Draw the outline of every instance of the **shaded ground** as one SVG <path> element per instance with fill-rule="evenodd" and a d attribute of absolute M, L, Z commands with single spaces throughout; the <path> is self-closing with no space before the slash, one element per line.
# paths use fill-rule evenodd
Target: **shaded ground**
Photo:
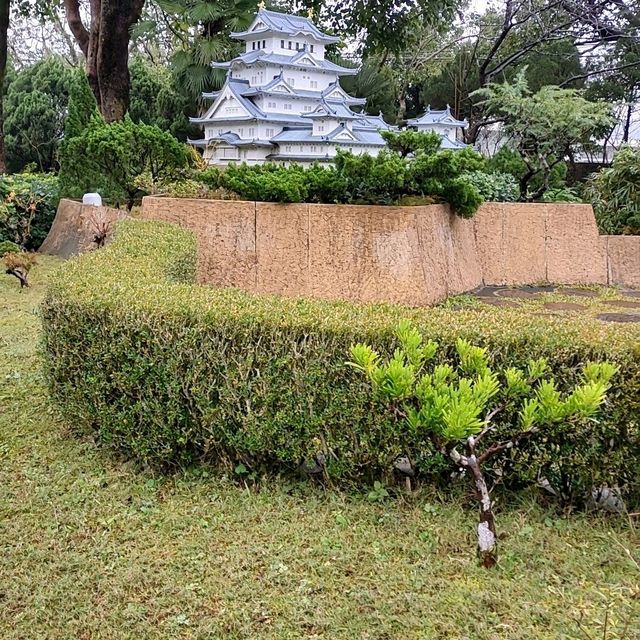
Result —
<path fill-rule="evenodd" d="M 602 519 L 576 514 L 566 518 L 525 499 L 499 513 L 503 539 L 500 565 L 490 573 L 477 567 L 472 551 L 475 514 L 455 501 L 442 502 L 428 493 L 371 504 L 365 496 L 321 493 L 305 485 L 272 484 L 257 491 L 195 472 L 163 478 L 135 470 L 61 424 L 48 404 L 39 371 L 37 305 L 53 260 L 44 258 L 32 274 L 33 288 L 20 294 L 15 279 L 0 276 L 0 613 L 0 639 L 67 639 L 343 639 L 542 640 L 602 638 L 606 623 L 608 640 L 640 638 L 640 553 L 637 534 L 625 519 Z M 541 310 L 547 299 L 535 298 L 522 304 Z M 617 296 L 606 291 L 597 294 L 602 303 Z M 484 304 L 464 297 L 457 302 L 464 305 Z M 565 314 L 586 312 L 548 310 Z"/>
<path fill-rule="evenodd" d="M 569 317 L 578 315 L 595 318 L 603 322 L 628 323 L 640 323 L 640 290 L 618 287 L 539 286 L 503 287 L 487 286 L 468 294 L 450 299 L 447 304 L 455 304 L 455 300 L 460 300 L 461 305 L 468 304 L 488 305 L 504 308 L 517 308 L 525 312 L 552 317 Z"/>

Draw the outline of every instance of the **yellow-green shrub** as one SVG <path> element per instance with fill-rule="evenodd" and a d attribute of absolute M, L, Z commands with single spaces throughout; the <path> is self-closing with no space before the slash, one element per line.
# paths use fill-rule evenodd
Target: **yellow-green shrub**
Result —
<path fill-rule="evenodd" d="M 400 318 L 408 318 L 427 337 L 439 341 L 442 360 L 451 359 L 458 336 L 486 346 L 495 367 L 521 366 L 531 358 L 545 356 L 559 385 L 572 385 L 584 361 L 606 359 L 621 367 L 612 387 L 606 421 L 591 424 L 579 437 L 559 429 L 552 438 L 524 449 L 510 463 L 514 470 L 511 485 L 534 481 L 541 467 L 571 493 L 584 491 L 593 483 L 619 484 L 633 490 L 639 456 L 640 354 L 632 335 L 590 319 L 550 323 L 547 318 L 529 317 L 514 309 L 413 309 L 395 305 L 374 305 L 258 296 L 232 289 L 216 289 L 194 285 L 195 244 L 191 234 L 163 222 L 127 221 L 120 224 L 114 242 L 102 250 L 81 256 L 67 264 L 55 275 L 43 306 L 46 367 L 52 391 L 69 423 L 94 430 L 100 439 L 145 462 L 166 467 L 195 461 L 241 463 L 247 467 L 275 471 L 294 469 L 320 452 L 326 457 L 326 472 L 336 481 L 381 478 L 399 454 L 409 450 L 422 476 L 435 479 L 441 467 L 427 439 L 404 429 L 373 399 L 363 379 L 347 365 L 349 346 L 356 342 L 368 342 L 390 351 L 394 345 L 394 330 Z"/>

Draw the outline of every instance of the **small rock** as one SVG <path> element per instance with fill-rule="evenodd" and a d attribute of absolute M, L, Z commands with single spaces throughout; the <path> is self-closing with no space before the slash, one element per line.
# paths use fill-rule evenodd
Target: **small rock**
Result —
<path fill-rule="evenodd" d="M 626 506 L 619 494 L 619 488 L 600 487 L 593 487 L 588 504 L 589 509 L 606 511 L 612 513 L 626 513 Z"/>
<path fill-rule="evenodd" d="M 394 465 L 394 469 L 401 473 L 403 475 L 410 477 L 415 477 L 415 471 L 411 464 L 410 459 L 406 456 L 400 456 L 395 460 Z"/>

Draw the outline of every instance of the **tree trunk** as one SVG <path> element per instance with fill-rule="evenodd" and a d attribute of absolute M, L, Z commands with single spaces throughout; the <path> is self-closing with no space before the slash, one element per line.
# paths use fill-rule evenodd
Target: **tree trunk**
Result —
<path fill-rule="evenodd" d="M 129 105 L 130 77 L 128 68 L 130 29 L 140 18 L 144 0 L 102 0 L 100 38 L 99 37 L 97 67 L 101 100 L 100 105 L 100 110 L 107 123 L 123 119 Z"/>
<path fill-rule="evenodd" d="M 28 276 L 27 272 L 19 268 L 13 269 L 7 269 L 6 272 L 9 275 L 13 275 L 19 280 L 21 289 L 24 288 L 29 287 L 28 280 Z"/>
<path fill-rule="evenodd" d="M 89 0 L 91 23 L 88 31 L 81 21 L 79 6 L 79 0 L 64 0 L 67 21 L 76 41 L 84 53 L 86 61 L 85 66 L 87 78 L 101 113 L 107 122 L 122 120 L 129 107 L 130 78 L 128 69 L 130 34 L 130 28 L 140 19 L 144 0 Z"/>
<path fill-rule="evenodd" d="M 4 93 L 4 85 L 6 73 L 8 45 L 8 33 L 10 5 L 10 0 L 0 0 L 0 174 L 6 173 L 6 162 L 4 138 L 4 113 L 3 109 Z"/>
<path fill-rule="evenodd" d="M 474 485 L 476 496 L 480 506 L 480 512 L 477 530 L 478 554 L 481 563 L 484 567 L 489 568 L 493 567 L 497 562 L 497 538 L 494 514 L 493 513 L 493 505 L 484 476 L 477 459 L 475 455 L 467 456 L 467 465 L 471 472 L 472 478 Z"/>
<path fill-rule="evenodd" d="M 99 111 L 101 108 L 101 97 L 99 84 L 97 63 L 98 57 L 98 49 L 101 25 L 101 0 L 90 0 L 91 22 L 88 44 L 86 54 L 86 74 L 89 85 L 94 95 Z"/>
<path fill-rule="evenodd" d="M 629 102 L 627 109 L 627 111 L 624 128 L 623 137 L 623 141 L 625 144 L 629 142 L 630 128 L 632 116 L 633 108 L 633 103 Z"/>

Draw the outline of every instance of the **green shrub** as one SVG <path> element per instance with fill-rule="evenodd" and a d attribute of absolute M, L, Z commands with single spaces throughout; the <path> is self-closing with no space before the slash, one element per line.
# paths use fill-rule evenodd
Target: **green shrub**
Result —
<path fill-rule="evenodd" d="M 532 358 L 545 357 L 562 393 L 574 386 L 586 361 L 607 359 L 621 368 L 608 395 L 610 404 L 605 421 L 589 423 L 577 441 L 574 432 L 558 428 L 553 440 L 521 448 L 511 461 L 517 471 L 509 475 L 509 487 L 535 482 L 542 468 L 548 481 L 566 496 L 581 496 L 594 484 L 620 485 L 629 493 L 638 488 L 640 389 L 640 352 L 634 327 L 605 326 L 587 316 L 563 324 L 513 309 L 415 309 L 394 305 L 374 305 L 257 296 L 237 290 L 194 286 L 195 242 L 190 233 L 168 224 L 131 220 L 118 224 L 115 240 L 104 249 L 69 261 L 52 279 L 42 310 L 46 369 L 52 393 L 70 424 L 93 431 L 101 440 L 139 460 L 161 466 L 201 463 L 243 465 L 253 471 L 287 471 L 321 459 L 326 474 L 336 482 L 381 480 L 398 456 L 409 451 L 422 480 L 450 482 L 439 457 L 424 434 L 399 426 L 382 403 L 376 401 L 356 371 L 345 365 L 345 355 L 353 343 L 368 342 L 389 353 L 395 348 L 394 331 L 400 319 L 410 320 L 426 337 L 440 343 L 438 363 L 451 362 L 460 336 L 486 348 L 489 361 L 497 370 L 524 366 Z"/>
<path fill-rule="evenodd" d="M 416 196 L 421 200 L 434 197 L 450 203 L 454 211 L 464 217 L 471 217 L 483 201 L 479 191 L 470 181 L 461 178 L 469 172 L 481 171 L 487 160 L 471 149 L 438 151 L 430 154 L 420 152 L 416 158 L 408 161 L 396 153 L 384 150 L 376 156 L 339 151 L 332 166 L 327 167 L 316 164 L 306 169 L 296 165 L 285 167 L 273 164 L 253 166 L 232 164 L 220 177 L 220 184 L 245 199 L 262 201 L 392 205 Z"/>
<path fill-rule="evenodd" d="M 213 190 L 220 188 L 222 185 L 222 172 L 215 167 L 207 167 L 207 168 L 197 171 L 193 174 L 193 179 L 203 184 Z"/>
<path fill-rule="evenodd" d="M 517 182 L 511 174 L 495 172 L 489 173 L 481 171 L 474 171 L 463 174 L 464 179 L 475 187 L 485 201 L 498 202 L 514 202 L 518 200 L 520 195 L 519 187 Z"/>
<path fill-rule="evenodd" d="M 404 158 L 411 154 L 415 155 L 419 153 L 432 154 L 438 151 L 441 147 L 442 139 L 438 133 L 434 132 L 423 132 L 410 129 L 406 129 L 402 131 L 381 131 L 381 135 L 386 142 L 389 149 Z"/>
<path fill-rule="evenodd" d="M 335 171 L 340 181 L 340 185 L 344 190 L 340 198 L 340 202 L 355 204 L 391 204 L 405 193 L 406 167 L 405 161 L 397 155 L 383 150 L 376 157 L 368 154 L 356 155 L 346 152 L 338 152 L 335 159 Z"/>
<path fill-rule="evenodd" d="M 439 193 L 458 215 L 464 218 L 471 218 L 475 213 L 484 200 L 476 186 L 469 181 L 465 175 L 447 181 L 443 184 Z"/>
<path fill-rule="evenodd" d="M 592 203 L 597 221 L 601 231 L 606 234 L 640 234 L 640 150 L 625 146 L 616 153 L 611 167 L 603 169 L 589 179 L 583 191 L 583 195 L 586 200 Z"/>
<path fill-rule="evenodd" d="M 496 154 L 487 160 L 487 170 L 491 172 L 506 173 L 512 175 L 519 184 L 527 170 L 527 166 L 518 152 L 507 146 L 502 146 Z M 565 188 L 568 169 L 566 162 L 560 162 L 553 167 L 549 179 L 549 188 L 554 190 Z M 543 176 L 541 172 L 536 172 L 528 183 L 528 190 L 534 192 L 538 190 L 542 184 L 543 180 Z M 522 198 L 527 195 L 519 193 Z"/>
<path fill-rule="evenodd" d="M 246 200 L 258 200 L 287 203 L 302 202 L 306 199 L 307 192 L 303 170 L 298 166 L 287 167 L 271 164 L 249 166 L 244 163 L 240 165 L 230 165 L 222 175 L 222 186 L 236 193 Z"/>
<path fill-rule="evenodd" d="M 20 246 L 13 242 L 6 240 L 0 242 L 0 258 L 9 253 L 17 253 L 21 251 Z"/>
<path fill-rule="evenodd" d="M 156 185 L 163 182 L 189 177 L 194 161 L 191 149 L 178 141 L 170 134 L 150 125 L 133 123 L 127 115 L 123 121 L 107 124 L 99 115 L 94 115 L 81 135 L 63 140 L 60 151 L 60 176 L 63 195 L 71 197 L 81 197 L 85 192 L 99 191 L 106 202 L 117 204 L 125 203 L 129 209 Z"/>
<path fill-rule="evenodd" d="M 562 440 L 569 439 L 578 426 L 597 416 L 604 402 L 617 368 L 606 362 L 585 362 L 578 384 L 565 395 L 559 393 L 557 381 L 549 375 L 549 365 L 545 358 L 531 359 L 523 368 L 511 367 L 501 370 L 491 368 L 486 349 L 459 338 L 455 343 L 456 364 L 434 364 L 439 345 L 432 340 L 425 341 L 421 333 L 404 320 L 396 330 L 398 346 L 390 357 L 385 357 L 368 345 L 360 343 L 350 348 L 351 365 L 363 374 L 370 384 L 373 395 L 387 405 L 390 412 L 408 431 L 419 432 L 431 440 L 432 448 L 450 463 L 452 474 L 464 469 L 478 502 L 480 517 L 477 530 L 478 551 L 483 565 L 489 567 L 496 565 L 497 534 L 493 502 L 487 480 L 487 471 L 499 471 L 506 482 L 513 471 L 511 463 L 514 454 L 524 443 L 543 440 L 548 448 L 561 425 Z M 408 476 L 414 475 L 410 457 L 406 456 L 404 469 Z M 576 438 L 577 449 L 581 440 Z"/>
<path fill-rule="evenodd" d="M 28 250 L 35 250 L 42 244 L 48 233 L 55 216 L 60 196 L 59 182 L 56 176 L 49 174 L 26 174 L 0 175 L 0 241 L 8 240 Z"/>
<path fill-rule="evenodd" d="M 583 202 L 582 198 L 578 195 L 576 188 L 564 187 L 562 188 L 556 188 L 547 190 L 542 198 L 542 202 L 558 202 L 579 203 Z"/>

